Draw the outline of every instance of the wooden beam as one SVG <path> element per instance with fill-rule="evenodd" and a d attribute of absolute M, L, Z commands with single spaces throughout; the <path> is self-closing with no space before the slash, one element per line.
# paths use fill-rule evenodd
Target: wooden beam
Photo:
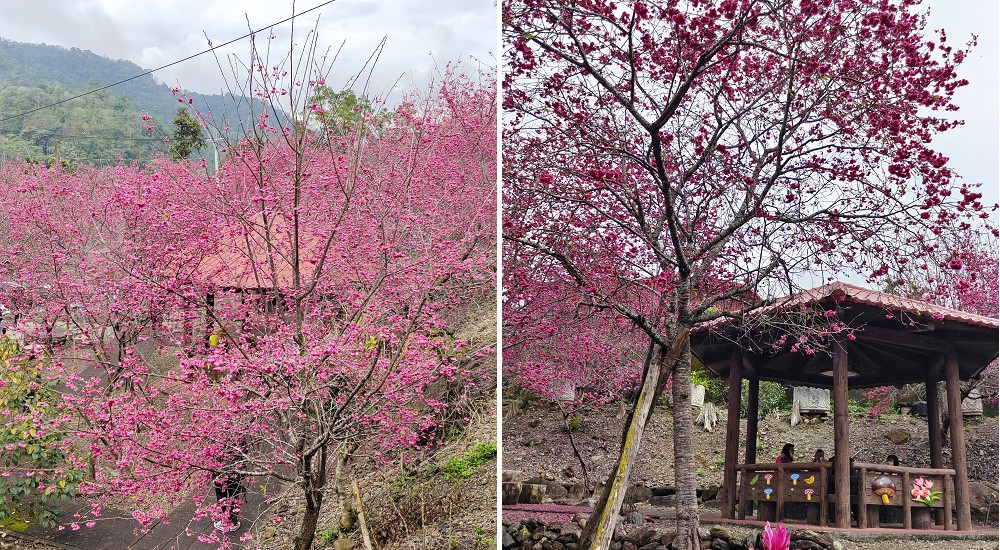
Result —
<path fill-rule="evenodd" d="M 868 354 L 863 351 L 860 347 L 852 343 L 844 343 L 845 348 L 850 355 L 851 359 L 859 363 L 866 368 L 881 374 L 885 372 L 886 368 L 880 366 L 869 358 Z"/>
<path fill-rule="evenodd" d="M 929 370 L 928 375 L 928 379 L 940 380 L 943 372 L 945 361 L 945 354 L 941 353 L 938 357 L 934 364 Z"/>
<path fill-rule="evenodd" d="M 740 427 L 741 385 L 742 377 L 742 354 L 739 345 L 733 345 L 729 373 L 728 407 L 727 416 L 722 503 L 722 518 L 733 519 L 735 510 L 737 481 L 736 476 L 736 466 L 738 458 Z"/>
<path fill-rule="evenodd" d="M 861 341 L 883 343 L 920 350 L 937 352 L 949 344 L 946 340 L 930 336 L 926 333 L 916 334 L 911 331 L 888 329 L 870 326 L 866 326 L 863 330 L 855 333 Z"/>
<path fill-rule="evenodd" d="M 943 438 L 941 426 L 941 410 L 938 389 L 938 375 L 931 374 L 926 383 L 926 397 L 930 460 L 931 468 L 943 468 Z M 935 521 L 944 521 L 944 516 L 939 510 L 935 512 Z M 943 368 L 944 363 L 943 354 L 939 362 L 940 368 L 936 369 L 932 368 L 932 373 Z"/>
<path fill-rule="evenodd" d="M 938 393 L 937 377 L 932 377 L 927 379 L 925 387 L 926 391 L 927 415 L 929 441 L 930 463 L 932 468 L 943 468 L 943 459 L 942 450 L 943 444 L 941 427 L 940 404 Z"/>
<path fill-rule="evenodd" d="M 745 449 L 744 458 L 744 464 L 756 464 L 756 448 L 758 433 L 759 395 L 759 387 L 760 381 L 758 377 L 754 376 L 749 376 L 748 383 L 747 423 Z M 748 501 L 740 504 L 742 516 L 752 513 L 752 503 Z"/>
<path fill-rule="evenodd" d="M 836 517 L 834 525 L 838 528 L 850 528 L 850 464 L 848 398 L 848 359 L 847 352 L 840 342 L 834 342 L 833 347 L 834 446 L 835 454 L 834 468 Z"/>
<path fill-rule="evenodd" d="M 956 472 L 954 481 L 958 528 L 961 531 L 970 531 L 972 527 L 969 494 L 968 475 L 964 431 L 964 420 L 961 402 L 960 383 L 958 357 L 956 351 L 950 350 L 947 355 L 945 363 L 946 385 L 949 420 L 949 437 L 951 441 L 952 459 L 953 468 Z"/>

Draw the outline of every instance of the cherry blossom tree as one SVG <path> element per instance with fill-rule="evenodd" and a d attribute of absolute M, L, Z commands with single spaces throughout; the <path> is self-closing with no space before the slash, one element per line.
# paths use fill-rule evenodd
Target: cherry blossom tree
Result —
<path fill-rule="evenodd" d="M 623 451 L 583 537 L 594 548 L 608 548 L 628 476 L 655 393 L 672 373 L 679 548 L 698 547 L 687 336 L 693 326 L 719 316 L 739 314 L 743 301 L 789 293 L 805 275 L 820 269 L 829 274 L 859 273 L 874 281 L 894 271 L 905 261 L 924 261 L 935 241 L 986 214 L 973 184 L 958 183 L 944 156 L 930 148 L 931 137 L 958 124 L 939 115 L 957 108 L 951 101 L 955 89 L 967 83 L 954 72 L 969 50 L 952 48 L 943 33 L 931 34 L 917 0 L 885 0 L 874 4 L 849 0 L 694 0 L 662 4 L 648 2 L 527 0 L 504 3 L 504 249 L 505 284 L 548 285 L 551 277 L 533 280 L 531 270 L 542 264 L 556 266 L 576 290 L 580 306 L 618 313 L 655 345 L 623 443 Z"/>
<path fill-rule="evenodd" d="M 642 339 L 629 338 L 634 335 L 631 327 L 619 316 L 581 306 L 576 292 L 563 281 L 554 280 L 545 286 L 525 286 L 536 294 L 507 294 L 503 323 L 504 339 L 504 356 L 508 375 L 516 385 L 561 405 L 568 414 L 600 406 L 618 399 L 627 392 L 635 388 L 641 357 Z M 510 282 L 508 288 L 517 287 L 516 283 Z"/>
<path fill-rule="evenodd" d="M 167 513 L 161 503 L 176 504 L 193 496 L 200 516 L 230 522 L 211 498 L 212 481 L 222 472 L 279 484 L 265 504 L 295 495 L 304 502 L 294 548 L 311 548 L 324 496 L 331 481 L 347 478 L 351 458 L 383 464 L 394 450 L 413 446 L 455 406 L 429 387 L 436 381 L 474 385 L 469 366 L 492 351 L 454 338 L 454 329 L 472 303 L 492 300 L 495 274 L 496 103 L 491 79 L 450 73 L 423 96 L 412 95 L 375 134 L 352 130 L 337 136 L 314 131 L 310 106 L 296 112 L 296 97 L 307 97 L 326 75 L 312 64 L 293 76 L 255 57 L 252 87 L 273 108 L 280 97 L 294 96 L 284 111 L 303 113 L 283 126 L 272 126 L 276 113 L 260 112 L 257 126 L 225 146 L 225 163 L 210 177 L 198 163 L 161 161 L 156 167 L 65 171 L 26 166 L 2 176 L 4 226 L 0 236 L 5 258 L 5 305 L 23 294 L 21 337 L 30 346 L 49 348 L 48 374 L 65 384 L 60 428 L 75 439 L 73 467 L 94 472 L 79 488 L 102 502 L 125 495 L 135 500 L 134 517 L 146 527 Z M 64 335 L 90 350 L 69 367 L 58 341 Z M 199 538 L 228 546 L 228 537 L 216 530 Z"/>

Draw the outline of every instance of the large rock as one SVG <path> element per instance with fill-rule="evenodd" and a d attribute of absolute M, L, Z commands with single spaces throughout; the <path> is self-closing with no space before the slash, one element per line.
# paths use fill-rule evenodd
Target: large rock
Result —
<path fill-rule="evenodd" d="M 634 543 L 636 546 L 641 547 L 646 545 L 658 538 L 656 530 L 651 527 L 642 527 L 629 533 L 626 537 L 626 539 Z"/>
<path fill-rule="evenodd" d="M 653 495 L 652 490 L 649 488 L 642 485 L 634 485 L 626 491 L 625 502 L 628 503 L 649 502 Z"/>
<path fill-rule="evenodd" d="M 624 524 L 635 525 L 639 525 L 644 522 L 644 518 L 641 512 L 633 511 L 626 515 L 623 521 Z"/>
<path fill-rule="evenodd" d="M 805 529 L 800 530 L 796 530 L 791 533 L 791 539 L 790 550 L 830 550 L 833 546 L 833 540 L 831 536 L 827 534 Z"/>
<path fill-rule="evenodd" d="M 581 483 L 576 483 L 568 487 L 568 498 L 575 500 L 582 500 L 590 496 L 590 494 L 587 490 L 585 485 Z"/>
<path fill-rule="evenodd" d="M 520 501 L 520 497 L 522 492 L 522 484 L 519 482 L 504 482 L 502 485 L 502 501 L 503 505 L 509 505 L 516 504 Z"/>
<path fill-rule="evenodd" d="M 523 477 L 523 472 L 519 470 L 502 470 L 502 482 L 517 482 L 522 481 Z"/>
<path fill-rule="evenodd" d="M 650 499 L 650 504 L 654 506 L 663 507 L 670 507 L 675 505 L 677 499 L 676 495 L 670 495 L 666 496 L 655 496 Z"/>
<path fill-rule="evenodd" d="M 898 428 L 886 432 L 885 436 L 889 441 L 895 445 L 899 445 L 905 443 L 909 440 L 911 436 L 909 432 L 904 429 Z"/>
<path fill-rule="evenodd" d="M 519 503 L 528 504 L 540 504 L 543 502 L 547 488 L 545 484 L 534 484 L 522 483 L 521 488 L 520 497 L 518 501 Z"/>
<path fill-rule="evenodd" d="M 975 481 L 969 481 L 970 506 L 971 512 L 976 519 L 985 520 L 987 516 L 995 520 L 998 516 L 998 508 L 1000 508 L 1000 503 L 998 503 L 998 490 L 996 485 Z"/>
<path fill-rule="evenodd" d="M 709 534 L 712 539 L 723 539 L 729 541 L 732 537 L 730 531 L 724 527 L 714 526 L 709 529 Z"/>
<path fill-rule="evenodd" d="M 546 494 L 546 498 L 553 500 L 565 498 L 569 495 L 568 491 L 564 485 L 558 482 L 552 481 L 547 481 L 543 484 L 547 487 Z"/>

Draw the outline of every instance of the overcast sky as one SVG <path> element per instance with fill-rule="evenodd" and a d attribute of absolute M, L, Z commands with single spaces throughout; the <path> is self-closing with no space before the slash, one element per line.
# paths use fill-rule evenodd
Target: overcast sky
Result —
<path fill-rule="evenodd" d="M 216 0 L 3 0 L 0 10 L 0 37 L 22 42 L 43 43 L 89 50 L 107 57 L 132 61 L 147 70 L 159 67 L 208 48 L 205 34 L 217 45 L 293 15 L 292 0 L 244 0 L 239 2 Z M 492 0 L 337 0 L 296 20 L 296 41 L 299 45 L 318 19 L 321 50 L 330 45 L 335 51 L 344 42 L 343 49 L 332 71 L 329 84 L 340 88 L 372 52 L 384 35 L 389 39 L 371 81 L 376 95 L 382 95 L 402 76 L 400 87 L 425 86 L 429 79 L 449 62 L 459 60 L 471 70 L 481 64 L 496 67 L 497 35 L 496 6 Z M 219 93 L 223 86 L 218 65 L 209 54 L 156 73 L 155 77 L 167 84 L 202 93 Z M 279 51 L 286 51 L 292 23 L 284 23 L 274 31 Z M 248 39 L 219 51 L 223 54 L 246 56 Z M 321 4 L 326 0 L 300 0 L 293 3 L 297 14 Z M 265 44 L 266 32 L 259 44 Z"/>
<path fill-rule="evenodd" d="M 985 191 L 985 203 L 998 203 L 1000 163 L 1000 77 L 1000 43 L 998 37 L 1000 26 L 1000 3 L 995 0 L 964 0 L 957 2 L 946 0 L 931 0 L 927 3 L 931 10 L 930 27 L 945 29 L 950 43 L 964 44 L 972 34 L 978 35 L 978 43 L 967 60 L 960 66 L 959 74 L 971 82 L 956 92 L 956 102 L 961 109 L 953 115 L 965 121 L 965 125 L 938 137 L 934 142 L 936 148 L 951 158 L 951 166 L 964 180 L 983 183 Z"/>
<path fill-rule="evenodd" d="M 145 68 L 154 68 L 206 49 L 206 32 L 216 45 L 247 33 L 248 25 L 255 30 L 292 15 L 291 0 L 245 0 L 240 2 L 212 0 L 3 0 L 0 18 L 0 37 L 27 42 L 44 43 L 87 49 L 112 58 L 130 60 Z M 332 87 L 342 86 L 385 35 L 389 41 L 372 80 L 375 95 L 383 94 L 401 75 L 402 88 L 421 87 L 436 73 L 435 67 L 460 58 L 470 69 L 481 63 L 496 66 L 496 6 L 493 0 L 338 0 L 298 20 L 300 31 L 312 26 L 318 15 L 321 43 L 335 48 L 347 41 L 329 80 Z M 967 125 L 937 139 L 935 145 L 952 159 L 952 166 L 964 178 L 984 184 L 989 202 L 997 202 L 1000 143 L 998 29 L 998 0 L 924 0 L 932 10 L 931 27 L 947 29 L 949 40 L 958 45 L 975 33 L 980 43 L 960 71 L 972 83 L 958 92 L 959 116 Z M 156 73 L 161 82 L 204 93 L 216 93 L 222 88 L 219 70 L 210 55 Z M 300 0 L 294 4 L 298 13 L 321 4 L 325 0 Z M 287 43 L 290 24 L 282 24 L 276 31 L 277 43 Z M 225 50 L 229 53 L 245 54 L 246 40 Z"/>

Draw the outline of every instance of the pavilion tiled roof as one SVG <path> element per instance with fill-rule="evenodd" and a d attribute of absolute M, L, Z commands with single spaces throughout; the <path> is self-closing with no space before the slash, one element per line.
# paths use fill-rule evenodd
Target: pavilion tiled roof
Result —
<path fill-rule="evenodd" d="M 275 288 L 284 289 L 294 286 L 290 237 L 286 221 L 280 216 L 274 216 L 265 224 L 261 215 L 250 217 L 246 226 L 239 226 L 220 239 L 213 250 L 202 258 L 197 271 L 215 286 L 230 289 L 255 290 Z M 315 274 L 316 256 L 322 248 L 322 241 L 314 236 L 302 235 L 300 242 L 300 276 L 307 281 Z M 265 230 L 271 237 L 265 238 Z"/>
<path fill-rule="evenodd" d="M 924 301 L 873 290 L 841 282 L 835 282 L 823 286 L 803 291 L 748 312 L 743 317 L 750 317 L 779 312 L 805 306 L 812 306 L 828 302 L 840 303 L 847 302 L 877 307 L 890 311 L 900 311 L 915 316 L 952 321 L 985 328 L 1000 329 L 1000 320 L 933 304 Z M 694 332 L 702 332 L 716 330 L 741 321 L 733 318 L 721 318 L 697 327 Z"/>

